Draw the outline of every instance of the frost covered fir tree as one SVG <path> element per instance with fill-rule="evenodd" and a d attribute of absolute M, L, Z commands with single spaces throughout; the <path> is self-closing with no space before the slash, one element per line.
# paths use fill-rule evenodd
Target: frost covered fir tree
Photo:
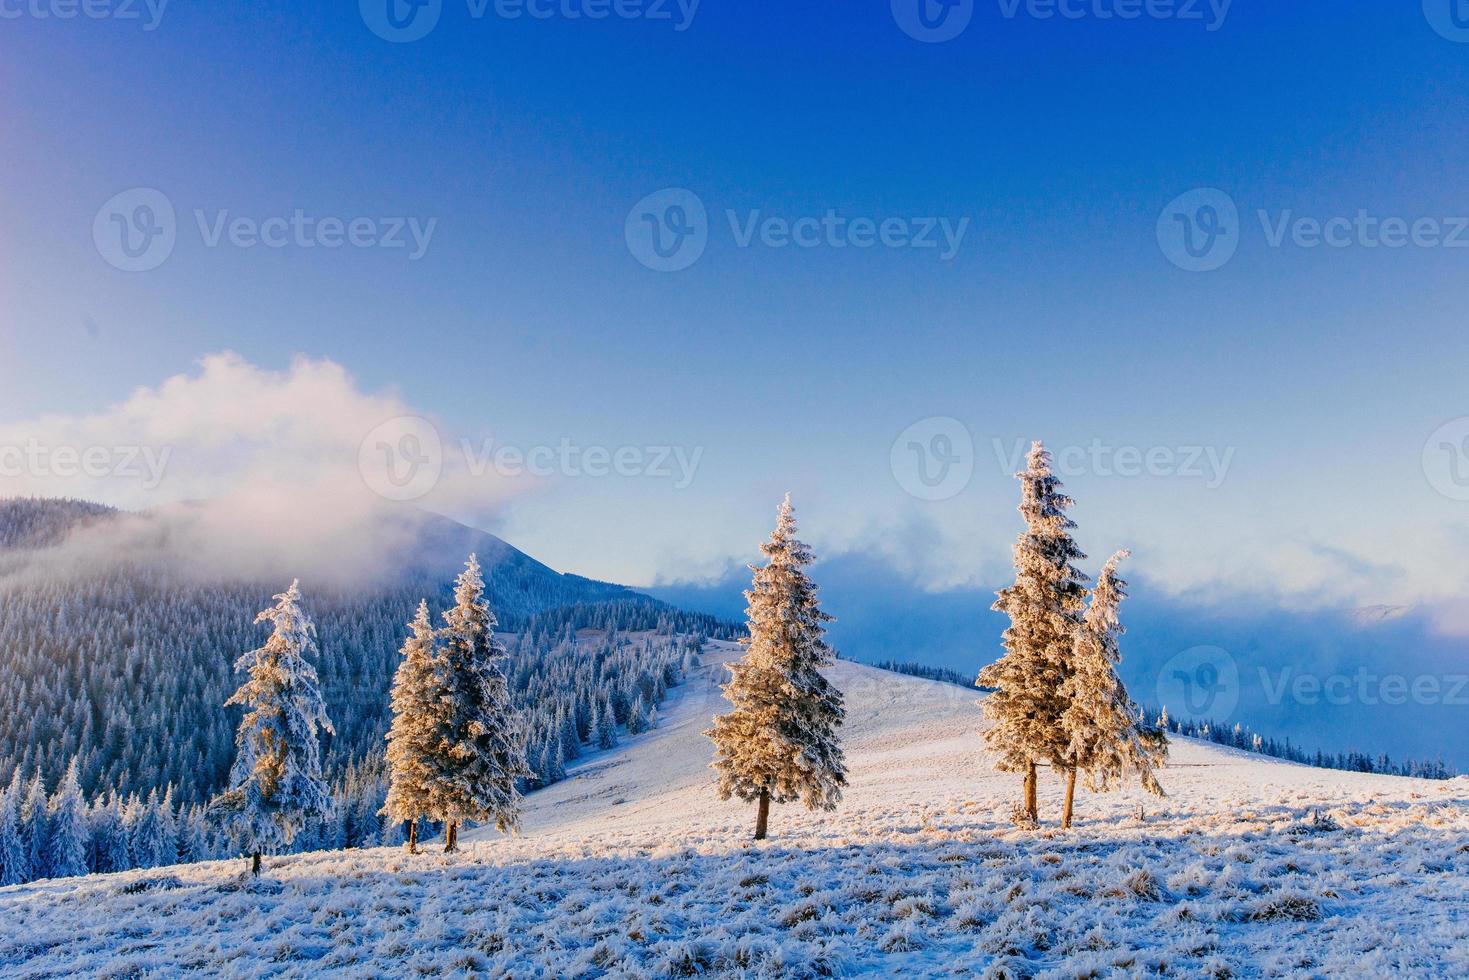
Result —
<path fill-rule="evenodd" d="M 642 697 L 639 693 L 634 699 L 629 710 L 627 728 L 629 735 L 637 735 L 647 730 L 647 726 Z"/>
<path fill-rule="evenodd" d="M 122 804 L 114 794 L 104 801 L 100 800 L 94 803 L 91 818 L 95 867 L 98 872 L 117 872 L 127 870 L 133 866 L 128 836 L 123 820 Z"/>
<path fill-rule="evenodd" d="M 421 601 L 407 640 L 402 648 L 402 659 L 395 674 L 391 695 L 393 718 L 388 734 L 386 756 L 389 769 L 389 786 L 381 814 L 392 820 L 407 823 L 406 850 L 416 854 L 418 821 L 432 811 L 431 792 L 435 771 L 437 728 L 440 718 L 442 686 L 439 679 L 439 645 L 426 602 Z"/>
<path fill-rule="evenodd" d="M 130 848 L 136 866 L 142 868 L 154 868 L 175 862 L 174 849 L 167 833 L 160 802 L 154 789 L 141 807 L 138 818 L 133 826 L 130 838 Z"/>
<path fill-rule="evenodd" d="M 47 813 L 48 800 L 41 775 L 38 768 L 28 783 L 20 807 L 20 814 L 22 833 L 31 880 L 49 877 L 49 823 Z"/>
<path fill-rule="evenodd" d="M 1063 729 L 1070 735 L 1068 778 L 1062 827 L 1071 826 L 1077 770 L 1083 774 L 1087 788 L 1095 793 L 1115 790 L 1126 775 L 1136 773 L 1146 791 L 1164 796 L 1154 771 L 1166 761 L 1167 743 L 1161 731 L 1147 724 L 1137 705 L 1131 700 L 1116 670 L 1121 658 L 1118 638 L 1124 631 L 1117 614 L 1125 594 L 1126 583 L 1116 575 L 1118 563 L 1130 553 L 1120 550 L 1109 559 L 1099 576 L 1075 642 L 1071 670 L 1062 692 L 1068 703 L 1062 718 Z"/>
<path fill-rule="evenodd" d="M 502 666 L 507 651 L 493 633 L 497 622 L 484 597 L 484 583 L 477 558 L 472 555 L 456 582 L 455 605 L 444 614 L 445 624 L 440 631 L 439 675 L 442 686 L 435 742 L 437 747 L 429 793 L 431 818 L 445 824 L 445 852 L 456 851 L 458 828 L 465 820 L 492 821 L 501 832 L 512 833 L 518 829 L 519 803 L 517 780 L 532 777 L 525 760 L 525 736 L 511 702 L 509 688 Z"/>
<path fill-rule="evenodd" d="M 48 863 L 52 877 L 82 876 L 88 872 L 87 858 L 90 840 L 87 809 L 79 783 L 77 759 L 73 758 L 48 806 L 50 833 L 48 844 Z"/>
<path fill-rule="evenodd" d="M 1027 470 L 1016 475 L 1023 489 L 1019 509 L 1027 525 L 1014 547 L 1015 584 L 999 592 L 992 609 L 1008 614 L 1012 625 L 1003 634 L 1004 656 L 979 672 L 977 685 L 994 690 L 982 703 L 985 714 L 993 723 L 984 736 L 989 748 L 999 756 L 998 770 L 1024 773 L 1024 812 L 1031 822 L 1038 820 L 1037 765 L 1042 762 L 1065 768 L 1070 741 L 1060 719 L 1067 705 L 1061 691 L 1066 680 L 1086 594 L 1085 575 L 1072 563 L 1085 557 L 1068 533 L 1076 526 L 1065 514 L 1072 501 L 1060 491 L 1061 483 L 1051 472 L 1049 454 L 1038 440 L 1029 451 Z"/>
<path fill-rule="evenodd" d="M 302 609 L 298 581 L 285 592 L 274 597 L 277 605 L 258 614 L 256 623 L 272 623 L 273 631 L 264 646 L 240 656 L 234 670 L 248 673 L 248 679 L 225 703 L 251 708 L 242 719 L 236 735 L 236 755 L 228 789 L 213 804 L 250 857 L 252 873 L 259 874 L 262 852 L 286 849 L 306 824 L 324 819 L 331 802 L 321 774 L 318 729 L 333 732 L 318 686 L 317 672 L 309 659 L 317 654 L 316 627 Z"/>
<path fill-rule="evenodd" d="M 0 886 L 19 884 L 30 880 L 31 870 L 22 828 L 20 811 L 22 787 L 20 771 L 18 765 L 12 781 L 0 794 Z"/>
<path fill-rule="evenodd" d="M 755 567 L 752 588 L 746 592 L 749 635 L 744 659 L 729 666 L 733 677 L 722 689 L 734 710 L 715 718 L 713 728 L 705 733 L 715 744 L 720 799 L 735 797 L 757 803 L 755 840 L 766 838 L 770 804 L 800 800 L 810 809 L 835 809 L 846 781 L 845 763 L 837 732 L 845 714 L 841 695 L 820 672 L 835 660 L 824 640 L 824 623 L 832 618 L 818 607 L 817 589 L 804 570 L 814 560 L 810 548 L 795 537 L 796 525 L 788 493 L 779 509 L 777 526 L 761 550 L 768 560 L 764 567 Z"/>
<path fill-rule="evenodd" d="M 596 747 L 600 750 L 609 750 L 617 747 L 618 743 L 616 718 L 614 710 L 609 700 L 604 698 L 595 716 L 596 720 L 595 731 Z"/>

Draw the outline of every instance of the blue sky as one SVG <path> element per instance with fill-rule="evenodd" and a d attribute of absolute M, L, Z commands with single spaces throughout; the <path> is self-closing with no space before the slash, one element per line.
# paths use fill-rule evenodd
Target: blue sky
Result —
<path fill-rule="evenodd" d="M 1003 574 L 1015 529 L 1014 486 L 992 446 L 1041 437 L 1056 447 L 1211 448 L 1233 455 L 1219 487 L 1181 475 L 1068 474 L 1088 552 L 1133 546 L 1138 580 L 1196 598 L 1243 595 L 1291 606 L 1455 600 L 1465 503 L 1436 491 L 1422 457 L 1432 432 L 1469 412 L 1463 379 L 1468 248 L 1272 247 L 1256 215 L 1428 219 L 1447 224 L 1469 209 L 1459 172 L 1469 146 L 1469 46 L 1440 36 L 1417 5 L 1234 2 L 1219 28 L 1176 18 L 1102 19 L 1089 1 L 1080 19 L 1043 19 L 980 2 L 966 31 L 946 43 L 919 43 L 899 29 L 889 5 L 700 3 L 692 21 L 477 18 L 451 0 L 426 38 L 394 45 L 371 33 L 355 5 L 176 3 L 147 31 L 139 21 L 38 18 L 31 7 L 0 25 L 5 180 L 0 191 L 0 419 L 20 426 L 44 416 L 93 416 L 225 349 L 266 371 L 286 372 L 297 354 L 342 365 L 364 393 L 388 392 L 457 435 L 518 445 L 679 446 L 703 451 L 695 480 L 552 478 L 506 505 L 499 496 L 463 511 L 556 566 L 635 583 L 719 578 L 765 534 L 781 491 L 793 490 L 808 534 L 825 552 L 871 552 L 922 589 L 987 586 Z M 193 212 L 261 220 L 300 210 L 313 218 L 412 218 L 435 226 L 420 259 L 396 249 L 206 246 Z M 725 213 L 969 222 L 956 256 L 918 248 L 739 247 Z M 708 210 L 708 248 L 689 269 L 662 274 L 643 267 L 628 247 L 623 226 L 635 201 L 668 187 L 688 188 Z M 155 270 L 120 272 L 93 245 L 93 220 L 111 196 L 140 186 L 160 190 L 177 212 L 177 245 Z M 1185 272 L 1166 257 L 1155 229 L 1168 202 L 1195 188 L 1221 188 L 1240 209 L 1238 253 L 1217 271 Z M 894 438 L 913 422 L 956 418 L 974 441 L 973 479 L 944 501 L 913 498 L 889 465 Z"/>

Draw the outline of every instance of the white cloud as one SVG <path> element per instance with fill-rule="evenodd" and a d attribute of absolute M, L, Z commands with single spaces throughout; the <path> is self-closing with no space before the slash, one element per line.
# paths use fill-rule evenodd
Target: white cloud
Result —
<path fill-rule="evenodd" d="M 275 575 L 287 567 L 351 573 L 369 570 L 402 542 L 393 538 L 410 533 L 412 518 L 384 523 L 385 516 L 440 511 L 488 519 L 524 481 L 506 479 L 489 470 L 475 477 L 464 459 L 448 447 L 459 445 L 395 394 L 366 394 L 340 364 L 300 357 L 285 371 L 265 370 L 228 351 L 203 358 L 197 372 L 173 377 L 154 387 L 137 389 L 126 401 L 90 416 L 51 416 L 0 425 L 0 496 L 72 496 L 151 513 L 148 521 L 127 526 L 128 539 L 109 542 L 119 554 L 143 541 L 167 541 L 170 551 L 206 567 L 221 561 Z M 393 449 L 403 435 L 426 427 L 438 446 L 414 442 L 414 451 L 434 455 L 436 479 L 413 486 L 411 499 L 383 495 L 385 468 L 417 465 L 362 446 L 368 437 Z"/>

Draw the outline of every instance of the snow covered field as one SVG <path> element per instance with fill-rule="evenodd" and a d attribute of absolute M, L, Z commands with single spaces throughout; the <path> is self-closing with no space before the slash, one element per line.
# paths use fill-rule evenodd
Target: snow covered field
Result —
<path fill-rule="evenodd" d="M 754 807 L 714 797 L 710 743 L 699 734 L 724 705 L 717 686 L 734 645 L 717 643 L 670 701 L 659 729 L 578 762 L 571 778 L 527 798 L 521 838 L 510 840 L 483 829 L 467 832 L 459 855 L 380 849 L 273 858 L 257 883 L 238 860 L 0 888 L 0 975 L 25 977 L 217 975 L 226 977 L 471 975 L 520 977 L 745 975 L 1234 976 L 1469 976 L 1469 779 L 1443 783 L 1315 770 L 1177 738 L 1163 780 L 1170 797 L 1079 794 L 1076 829 L 1058 831 L 1060 782 L 1042 773 L 1042 831 L 1022 833 L 1009 822 L 1020 778 L 995 773 L 976 734 L 982 722 L 971 691 L 840 662 L 829 674 L 847 696 L 846 744 L 852 784 L 835 814 L 774 807 L 769 841 L 751 843 Z"/>

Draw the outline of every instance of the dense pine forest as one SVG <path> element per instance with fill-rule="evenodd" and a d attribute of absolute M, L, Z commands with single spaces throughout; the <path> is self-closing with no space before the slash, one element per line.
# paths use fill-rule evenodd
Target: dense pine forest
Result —
<path fill-rule="evenodd" d="M 254 615 L 284 583 L 198 582 L 156 565 L 123 562 L 43 580 L 25 573 L 25 549 L 59 542 L 71 524 L 107 519 L 108 510 L 77 502 L 15 500 L 0 503 L 0 541 L 9 542 L 0 569 L 0 773 L 40 771 L 46 785 L 55 786 L 75 756 L 84 793 L 145 794 L 171 786 L 178 803 L 202 802 L 222 785 L 231 761 L 238 713 L 220 707 L 238 683 L 231 664 L 263 639 Z M 594 692 L 576 686 L 616 682 L 595 694 L 612 700 L 624 724 L 623 689 L 662 671 L 672 633 L 726 636 L 735 628 L 709 617 L 687 614 L 623 588 L 556 573 L 489 535 L 477 534 L 480 554 L 485 555 L 489 596 L 512 655 L 514 685 L 528 697 L 527 710 L 558 690 L 558 711 L 568 698 L 581 699 L 580 722 L 585 726 Z M 302 584 L 320 633 L 322 691 L 337 734 L 323 739 L 328 773 L 381 751 L 388 722 L 387 694 L 406 628 L 421 598 L 436 612 L 446 604 L 456 555 L 436 577 L 414 569 L 406 582 L 357 592 Z M 608 636 L 595 650 L 573 643 L 574 631 L 591 629 Z M 659 632 L 664 640 L 626 643 L 617 634 Z"/>

